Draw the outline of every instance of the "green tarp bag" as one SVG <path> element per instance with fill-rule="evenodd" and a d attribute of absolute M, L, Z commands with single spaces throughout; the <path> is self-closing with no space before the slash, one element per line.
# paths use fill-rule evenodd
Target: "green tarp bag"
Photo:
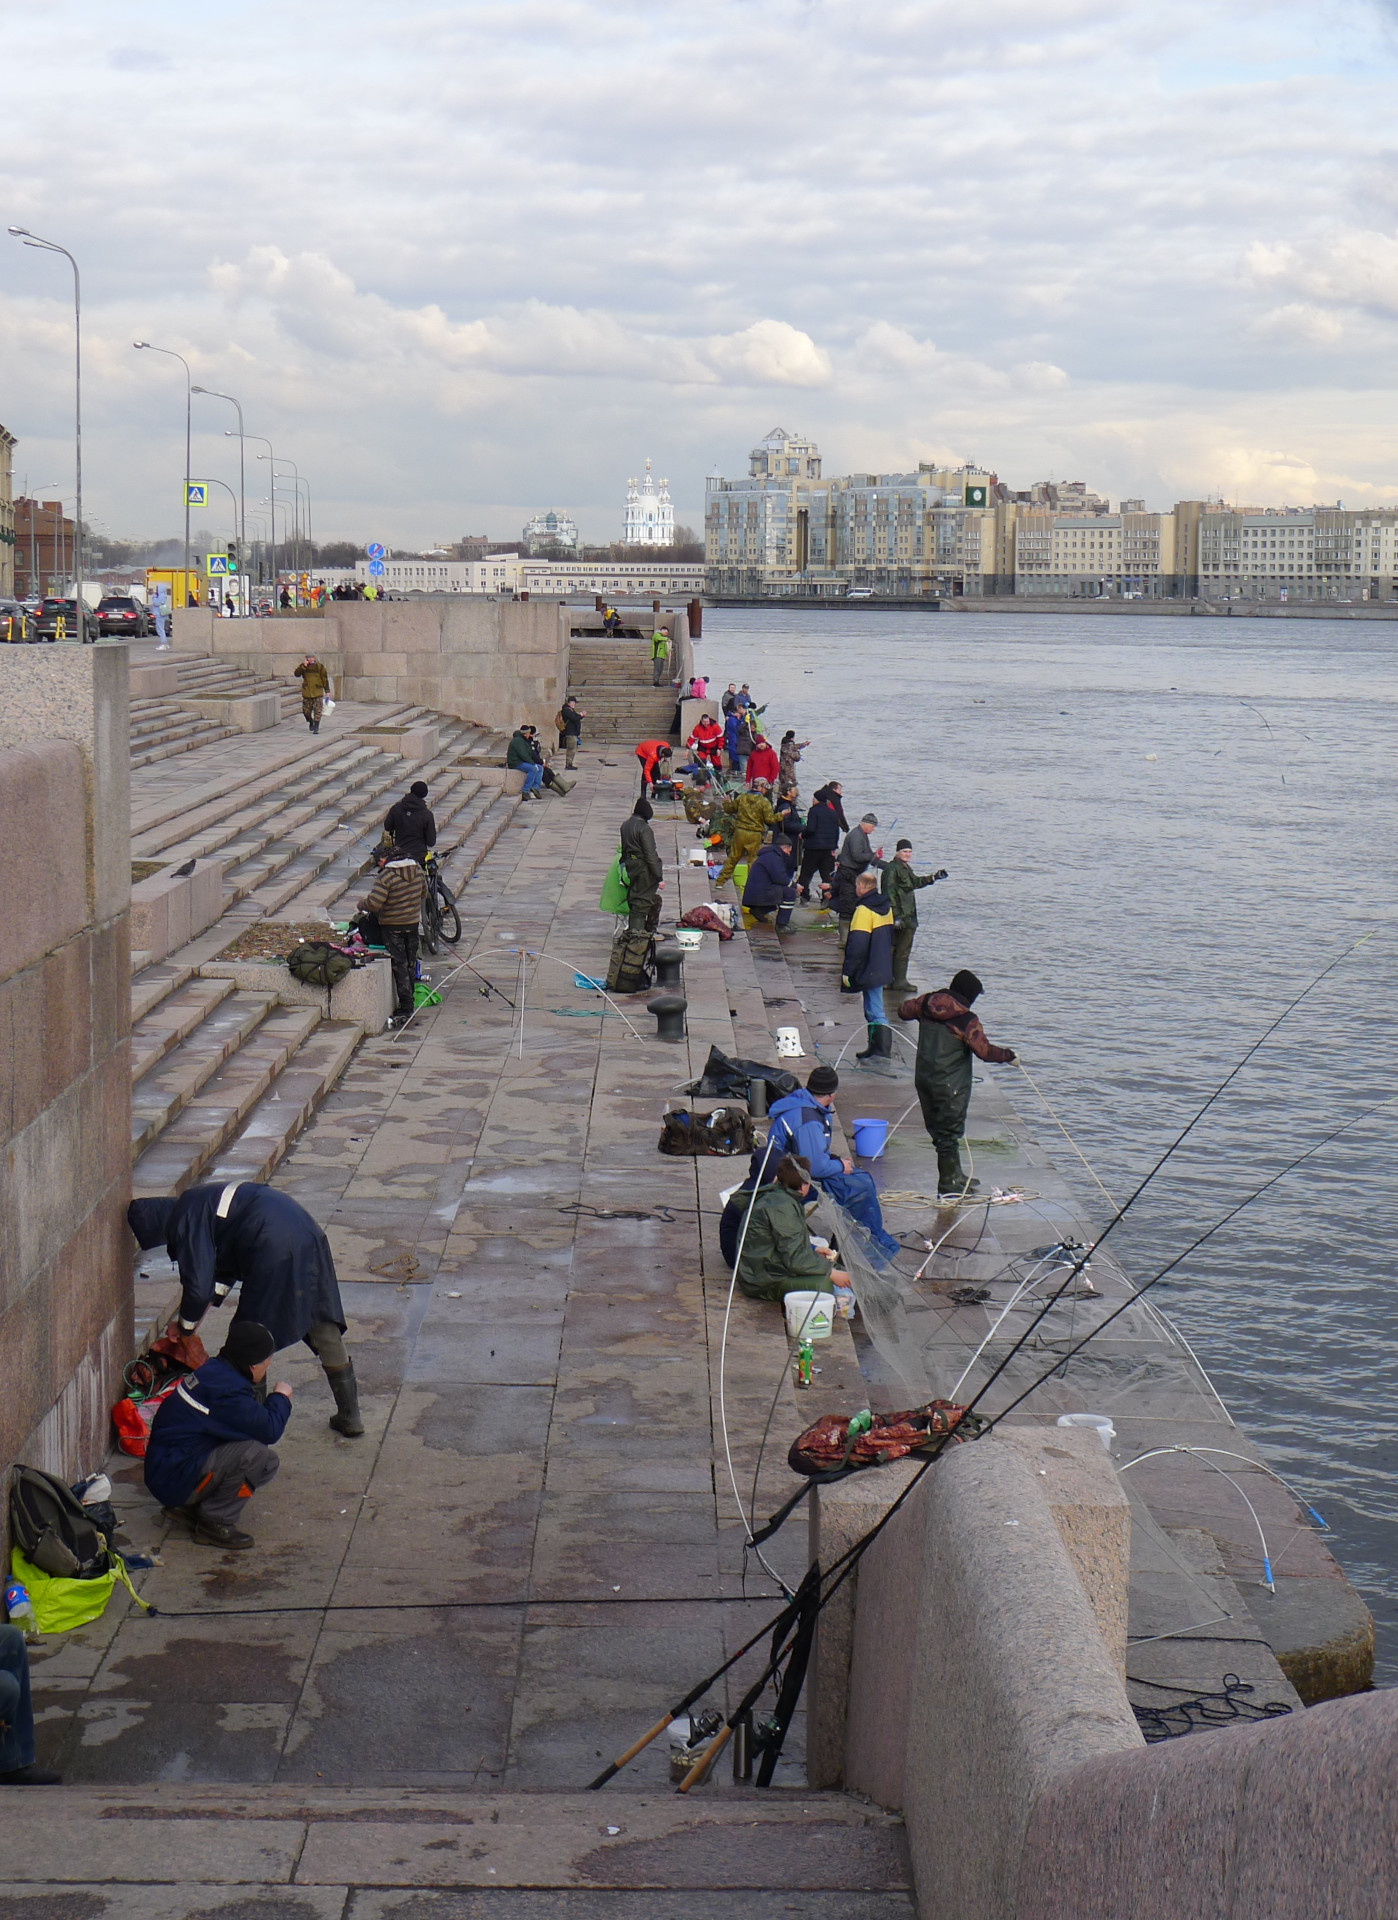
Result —
<path fill-rule="evenodd" d="M 142 1608 L 149 1610 L 149 1605 L 136 1593 L 121 1557 L 113 1552 L 109 1571 L 89 1578 L 75 1579 L 49 1575 L 24 1558 L 18 1549 L 12 1549 L 11 1575 L 25 1587 L 33 1608 L 35 1629 L 42 1634 L 62 1633 L 88 1624 L 103 1614 L 116 1582 L 120 1581 Z"/>
<path fill-rule="evenodd" d="M 629 905 L 629 883 L 619 850 L 604 880 L 598 904 L 600 910 L 606 913 L 617 914 L 627 913 Z"/>
<path fill-rule="evenodd" d="M 427 1006 L 437 1006 L 442 1004 L 442 995 L 427 982 L 419 981 L 414 984 L 414 1010 Z"/>

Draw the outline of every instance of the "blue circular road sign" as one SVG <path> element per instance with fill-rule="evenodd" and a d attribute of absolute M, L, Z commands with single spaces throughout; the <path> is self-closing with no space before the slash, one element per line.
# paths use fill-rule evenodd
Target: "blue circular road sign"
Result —
<path fill-rule="evenodd" d="M 375 558 L 370 560 L 368 567 L 369 573 L 373 576 L 379 576 L 383 574 L 384 570 L 384 565 L 381 559 Z"/>
<path fill-rule="evenodd" d="M 375 542 L 369 544 L 366 549 L 368 559 L 372 562 L 382 562 L 385 555 L 385 549 L 382 543 Z"/>

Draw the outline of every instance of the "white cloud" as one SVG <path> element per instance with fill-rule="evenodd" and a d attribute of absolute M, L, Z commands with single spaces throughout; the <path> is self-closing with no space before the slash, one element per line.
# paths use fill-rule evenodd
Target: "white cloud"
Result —
<path fill-rule="evenodd" d="M 72 245 L 85 270 L 89 495 L 110 524 L 137 532 L 169 526 L 184 438 L 180 368 L 129 350 L 143 336 L 185 351 L 201 383 L 239 393 L 249 422 L 314 477 L 320 530 L 437 538 L 503 500 L 502 521 L 542 502 L 575 507 L 590 533 L 615 532 L 626 478 L 649 451 L 693 521 L 708 470 L 741 471 L 751 442 L 788 410 L 825 446 L 828 467 L 894 468 L 965 452 L 1015 480 L 1077 473 L 1116 495 L 1307 487 L 1347 497 L 1387 485 L 1398 308 L 1398 172 L 1390 152 L 1395 49 L 1380 11 L 1364 5 L 1328 19 L 1321 51 L 1310 0 L 1258 0 L 1245 10 L 1180 0 L 1168 22 L 1145 0 L 1016 0 L 979 12 L 956 0 L 723 0 L 689 11 L 626 0 L 406 0 L 390 10 L 363 0 L 246 1 L 235 23 L 175 0 L 127 0 L 117 33 L 97 0 L 55 0 L 54 8 L 6 9 L 6 73 L 13 99 L 120 98 L 118 114 L 30 115 L 0 162 L 6 216 Z M 0 240 L 0 420 L 21 436 L 20 472 L 61 471 L 71 402 L 67 265 Z M 226 460 L 224 406 L 196 401 L 202 457 Z"/>

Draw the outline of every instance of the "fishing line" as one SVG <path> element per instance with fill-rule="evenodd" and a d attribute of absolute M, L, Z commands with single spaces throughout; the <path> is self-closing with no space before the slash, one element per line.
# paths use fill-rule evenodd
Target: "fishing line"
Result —
<path fill-rule="evenodd" d="M 1183 1142 L 1271 1036 L 1300 1004 L 1346 959 L 1380 930 L 1375 928 L 1352 944 L 1326 966 L 1279 1014 L 1208 1097 L 1157 1160 L 1124 1203 L 1118 1207 L 1098 1238 L 1066 1277 L 1059 1290 L 1059 1295 L 1074 1281 L 1091 1256 L 1120 1222 Z M 972 1406 L 984 1395 L 1014 1358 L 1058 1299 L 1057 1294 L 1046 1301 L 1040 1313 L 1010 1350 L 980 1390 Z"/>

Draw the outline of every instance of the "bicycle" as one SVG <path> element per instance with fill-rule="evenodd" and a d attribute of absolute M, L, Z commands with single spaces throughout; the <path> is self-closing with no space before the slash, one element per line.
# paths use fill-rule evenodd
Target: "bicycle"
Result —
<path fill-rule="evenodd" d="M 426 884 L 420 920 L 420 939 L 423 950 L 430 954 L 436 954 L 440 942 L 455 946 L 461 939 L 462 928 L 455 898 L 446 884 L 435 856 L 429 853 L 425 864 Z"/>

